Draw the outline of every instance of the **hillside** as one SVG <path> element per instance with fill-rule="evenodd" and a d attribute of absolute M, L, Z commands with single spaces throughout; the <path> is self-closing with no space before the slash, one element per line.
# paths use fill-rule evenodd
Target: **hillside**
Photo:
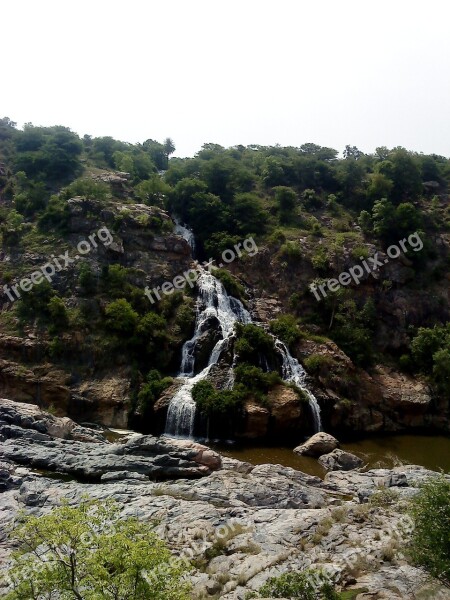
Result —
<path fill-rule="evenodd" d="M 44 128 L 28 125 L 19 131 L 9 119 L 0 120 L 0 225 L 1 229 L 0 396 L 18 401 L 36 403 L 58 415 L 156 434 L 163 432 L 168 403 L 176 390 L 183 343 L 194 334 L 196 286 L 187 284 L 150 302 L 148 292 L 173 281 L 201 263 L 214 259 L 214 273 L 231 296 L 238 297 L 260 327 L 257 334 L 250 325 L 237 328 L 233 351 L 226 352 L 211 374 L 209 385 L 195 394 L 203 420 L 198 425 L 218 434 L 247 438 L 298 437 L 311 431 L 313 422 L 300 392 L 280 381 L 280 367 L 271 349 L 270 332 L 279 337 L 306 368 L 309 385 L 320 403 L 324 430 L 342 434 L 413 429 L 449 430 L 450 374 L 450 284 L 449 269 L 450 223 L 449 197 L 450 161 L 443 156 L 414 154 L 402 148 L 378 148 L 372 156 L 347 145 L 342 159 L 335 150 L 308 143 L 296 148 L 241 146 L 227 149 L 206 143 L 193 159 L 170 158 L 176 149 L 170 139 L 131 145 L 108 138 L 80 138 L 65 127 Z M 217 339 L 217 323 L 206 323 L 202 342 L 196 349 L 195 372 L 204 367 Z M 194 231 L 196 252 L 175 228 L 174 217 Z M 223 374 L 235 366 L 234 389 L 224 392 Z"/>

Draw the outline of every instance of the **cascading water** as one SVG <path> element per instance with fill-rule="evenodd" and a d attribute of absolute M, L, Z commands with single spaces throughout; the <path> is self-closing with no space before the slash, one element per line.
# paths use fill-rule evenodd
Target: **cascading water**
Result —
<path fill-rule="evenodd" d="M 178 376 L 182 381 L 182 385 L 169 403 L 165 431 L 166 435 L 193 438 L 196 406 L 192 396 L 192 390 L 195 384 L 207 378 L 212 366 L 217 363 L 223 350 L 227 348 L 234 335 L 234 327 L 236 322 L 247 324 L 252 322 L 251 316 L 238 299 L 229 296 L 220 281 L 204 268 L 198 267 L 200 274 L 197 280 L 198 291 L 196 324 L 193 337 L 183 345 L 180 371 Z M 275 347 L 282 359 L 282 377 L 285 382 L 295 384 L 306 394 L 313 417 L 315 431 L 321 431 L 320 407 L 315 397 L 305 386 L 306 373 L 301 365 L 290 353 L 285 344 L 273 335 Z M 198 340 L 205 328 L 205 324 L 212 317 L 216 317 L 220 326 L 221 337 L 212 350 L 208 364 L 201 372 L 194 376 L 195 368 L 195 352 Z M 195 252 L 195 241 L 193 232 L 176 220 L 175 232 L 183 237 Z M 225 388 L 232 389 L 234 384 L 234 367 L 236 363 L 236 356 L 234 356 Z M 261 357 L 267 369 L 268 365 L 265 357 Z"/>
<path fill-rule="evenodd" d="M 185 239 L 188 243 L 191 248 L 193 257 L 195 253 L 195 237 L 193 231 L 188 228 L 182 224 L 178 218 L 174 218 L 175 225 L 174 232 L 175 234 L 179 235 Z"/>
<path fill-rule="evenodd" d="M 275 337 L 275 346 L 282 358 L 282 375 L 284 382 L 293 383 L 306 394 L 312 414 L 315 432 L 318 432 L 322 430 L 320 411 L 320 407 L 317 400 L 310 390 L 307 389 L 305 385 L 306 373 L 301 364 L 292 356 L 284 343 Z"/>
<path fill-rule="evenodd" d="M 247 323 L 251 322 L 250 316 L 240 301 L 228 296 L 221 282 L 205 269 L 199 267 L 200 275 L 197 281 L 199 296 L 197 302 L 197 315 L 194 336 L 183 345 L 181 367 L 179 376 L 183 381 L 181 386 L 170 402 L 167 415 L 165 433 L 172 436 L 189 437 L 193 436 L 196 406 L 192 396 L 192 388 L 198 382 L 206 379 L 213 365 L 217 363 L 222 352 L 227 346 L 234 333 L 234 326 L 236 322 Z M 207 367 L 194 376 L 195 351 L 198 339 L 204 330 L 204 324 L 212 317 L 216 317 L 220 326 L 221 337 L 212 350 Z"/>

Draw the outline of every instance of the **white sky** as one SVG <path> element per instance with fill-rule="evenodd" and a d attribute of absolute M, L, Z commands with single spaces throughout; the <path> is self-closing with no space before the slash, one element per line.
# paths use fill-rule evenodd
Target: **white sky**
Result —
<path fill-rule="evenodd" d="M 80 134 L 105 135 L 132 142 L 173 137 L 179 157 L 192 155 L 207 141 L 229 146 L 238 144 L 293 145 L 312 142 L 342 150 L 348 143 L 370 153 L 379 145 L 404 146 L 413 150 L 450 156 L 450 3 L 446 0 L 223 0 L 126 0 L 3 0 L 1 10 L 0 58 L 0 117 L 7 116 L 21 125 L 29 120 L 37 125 L 64 124 Z"/>

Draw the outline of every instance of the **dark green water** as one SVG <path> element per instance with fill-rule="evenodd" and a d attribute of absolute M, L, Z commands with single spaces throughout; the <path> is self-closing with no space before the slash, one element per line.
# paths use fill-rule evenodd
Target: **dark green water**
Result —
<path fill-rule="evenodd" d="M 442 469 L 446 472 L 450 472 L 450 437 L 442 436 L 408 435 L 393 435 L 391 436 L 378 436 L 340 444 L 342 449 L 353 453 L 361 457 L 370 468 L 391 467 L 401 464 L 417 464 L 433 470 Z M 297 456 L 290 448 L 225 445 L 215 446 L 215 448 L 223 454 L 255 465 L 267 463 L 280 464 L 314 475 L 324 477 L 325 471 L 314 458 Z"/>

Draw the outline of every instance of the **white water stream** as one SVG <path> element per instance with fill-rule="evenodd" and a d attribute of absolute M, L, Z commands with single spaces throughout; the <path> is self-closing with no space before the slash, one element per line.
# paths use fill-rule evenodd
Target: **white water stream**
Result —
<path fill-rule="evenodd" d="M 207 378 L 212 366 L 219 361 L 222 351 L 227 348 L 234 335 L 235 322 L 252 323 L 251 317 L 240 301 L 228 295 L 221 282 L 206 269 L 198 267 L 200 275 L 196 281 L 199 293 L 197 301 L 197 313 L 194 336 L 183 345 L 180 371 L 178 377 L 183 380 L 181 387 L 171 400 L 168 409 L 165 431 L 166 435 L 193 438 L 196 406 L 192 396 L 192 388 L 198 382 Z M 315 431 L 321 431 L 320 407 L 315 397 L 305 386 L 306 373 L 298 361 L 292 356 L 284 343 L 274 336 L 275 346 L 282 360 L 282 377 L 285 382 L 293 383 L 301 389 L 307 396 L 313 417 Z M 221 339 L 215 345 L 211 353 L 208 364 L 202 371 L 195 375 L 195 351 L 199 337 L 205 331 L 206 323 L 212 317 L 217 318 L 220 326 Z M 175 232 L 182 236 L 190 245 L 193 251 L 196 247 L 193 232 L 176 221 Z M 234 382 L 234 370 L 230 368 L 226 389 L 232 389 Z"/>

